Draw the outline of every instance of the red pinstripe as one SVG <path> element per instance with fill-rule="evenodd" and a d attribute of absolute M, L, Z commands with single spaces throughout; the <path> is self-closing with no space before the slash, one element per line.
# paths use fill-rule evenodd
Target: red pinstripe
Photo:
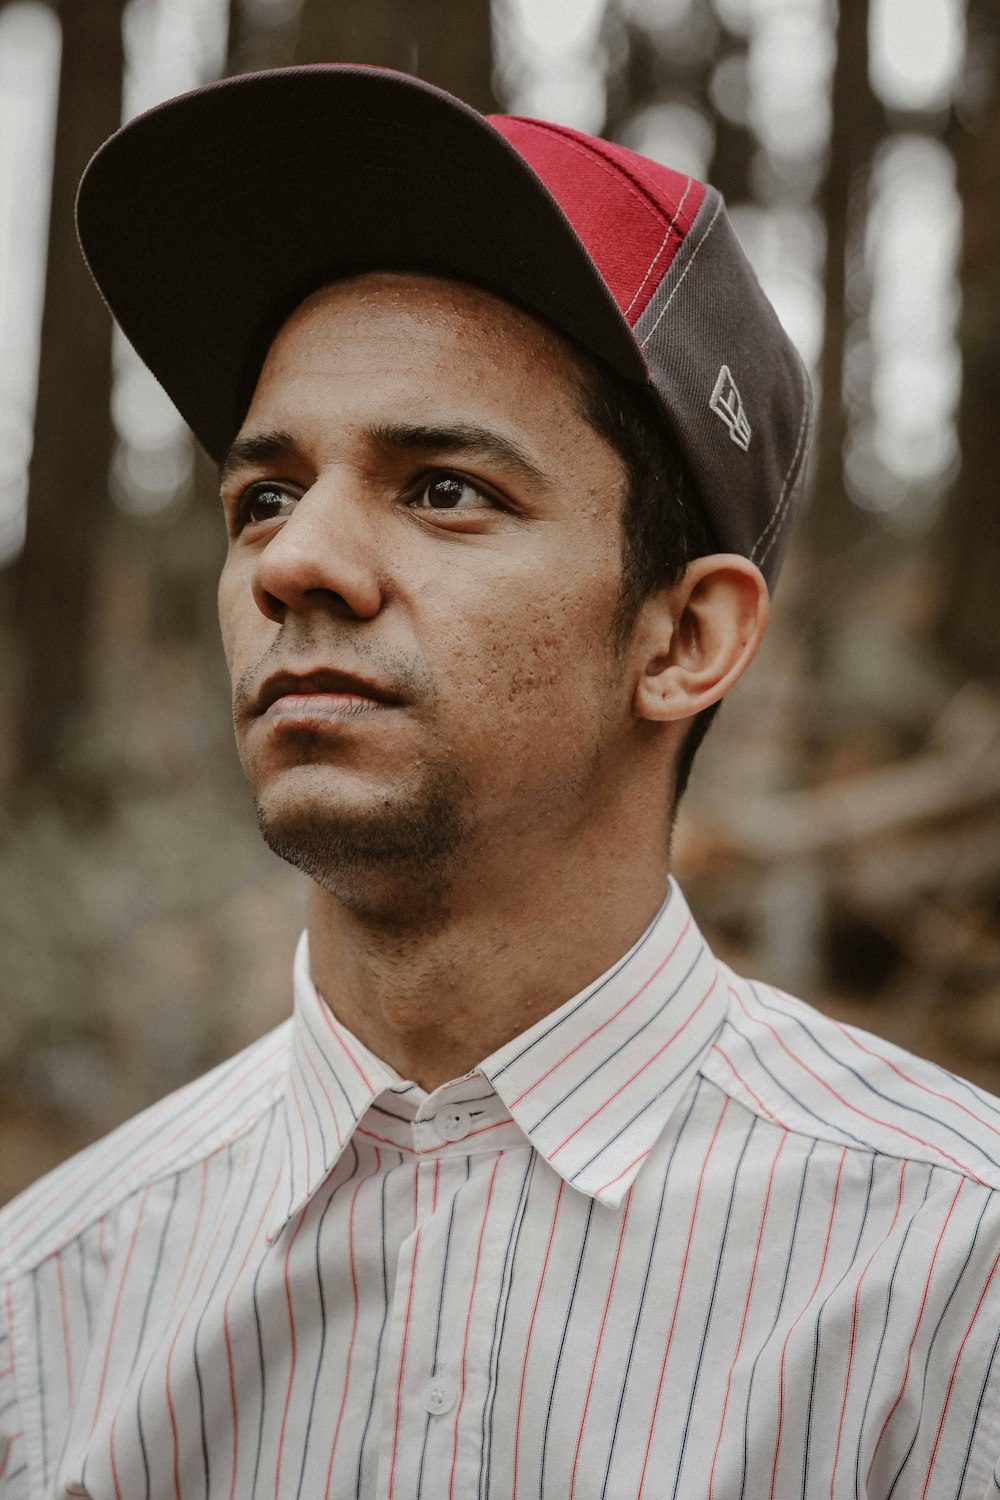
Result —
<path fill-rule="evenodd" d="M 608 1316 L 617 1276 L 632 1198 L 631 1189 L 624 1200 L 621 1224 L 616 1251 L 597 1340 L 575 1447 L 571 1477 L 569 1500 L 574 1500 L 578 1463 Z"/>
<path fill-rule="evenodd" d="M 828 1256 L 844 1165 L 847 1155 L 847 1148 L 843 1147 L 841 1153 L 834 1188 L 821 1262 L 812 1292 L 785 1335 L 779 1366 L 778 1416 L 771 1475 L 770 1500 L 774 1500 L 777 1470 L 779 1461 L 783 1428 L 785 1403 L 785 1371 L 788 1346 L 795 1329 L 814 1300 L 821 1284 Z"/>
<path fill-rule="evenodd" d="M 74 1387 L 71 1342 L 68 1324 L 65 1283 L 62 1260 L 62 1253 L 60 1249 L 55 1254 L 59 1291 L 61 1327 L 62 1331 L 66 1370 L 68 1401 L 71 1406 L 74 1398 Z"/>
<path fill-rule="evenodd" d="M 960 1180 L 947 1214 L 940 1230 L 928 1268 L 917 1318 L 908 1347 L 902 1381 L 897 1396 L 884 1421 L 874 1448 L 872 1457 L 866 1476 L 866 1485 L 870 1478 L 881 1443 L 902 1400 L 908 1380 L 912 1361 L 912 1356 L 926 1307 L 933 1272 L 942 1243 L 964 1183 Z"/>
<path fill-rule="evenodd" d="M 239 1267 L 227 1291 L 223 1306 L 223 1326 L 233 1423 L 232 1472 L 230 1491 L 230 1500 L 234 1500 L 238 1467 L 239 1421 L 238 1399 L 235 1376 L 235 1369 L 229 1320 L 230 1301 L 235 1287 L 244 1274 L 251 1251 L 258 1240 L 283 1174 L 279 1171 Z"/>
<path fill-rule="evenodd" d="M 413 1259 L 411 1265 L 405 1316 L 401 1339 L 399 1367 L 397 1382 L 392 1450 L 388 1488 L 388 1500 L 392 1500 L 394 1492 L 401 1412 L 402 1390 L 405 1368 L 406 1352 L 411 1320 L 413 1295 L 421 1236 L 421 1230 L 417 1228 L 414 1239 Z"/>
<path fill-rule="evenodd" d="M 91 1203 L 86 1214 L 62 1237 L 65 1243 L 92 1219 L 94 1209 L 119 1190 L 122 1184 L 163 1151 L 167 1150 L 186 1134 L 193 1133 L 197 1125 L 261 1068 L 283 1053 L 285 1044 L 281 1044 L 263 1056 L 200 1114 L 189 1121 L 168 1142 L 159 1144 L 120 1175 L 109 1188 Z M 126 1130 L 121 1138 L 112 1136 L 101 1150 L 89 1157 L 79 1173 L 66 1184 L 57 1182 L 52 1199 L 45 1200 L 31 1217 L 18 1227 L 17 1231 L 0 1246 L 0 1256 L 19 1242 L 38 1221 L 51 1211 L 54 1203 L 71 1195 L 75 1187 L 86 1180 L 96 1166 L 109 1155 L 122 1156 L 126 1142 L 142 1127 L 143 1119 L 140 1114 L 132 1123 L 133 1128 Z"/>
<path fill-rule="evenodd" d="M 729 1068 L 733 1076 L 766 1118 L 777 1124 L 782 1124 L 777 1118 L 767 1107 L 741 1074 L 720 1044 L 716 1042 L 714 1050 L 723 1060 Z"/>
<path fill-rule="evenodd" d="M 724 1431 L 734 1372 L 741 1352 L 753 1293 L 778 1159 L 788 1139 L 787 1130 L 782 1133 L 770 1168 L 752 1264 L 736 1346 L 728 1373 L 718 1433 L 710 1470 L 709 1485 L 709 1500 L 714 1496 L 714 1476 Z"/>
<path fill-rule="evenodd" d="M 563 1193 L 565 1188 L 565 1182 L 560 1180 L 544 1257 L 528 1328 L 523 1359 L 515 1425 L 513 1460 L 513 1481 L 512 1500 L 516 1500 L 521 1422 L 525 1389 L 527 1367 L 534 1327 L 546 1275 Z"/>
<path fill-rule="evenodd" d="M 718 984 L 720 975 L 716 974 L 711 984 L 692 1011 L 665 1042 L 627 1079 L 600 1105 L 591 1112 L 550 1154 L 550 1160 L 555 1158 L 570 1142 L 625 1090 L 673 1044 L 702 1009 Z"/>
<path fill-rule="evenodd" d="M 322 996 L 319 996 L 321 1002 L 320 1009 L 324 1021 L 331 1033 L 354 1067 L 369 1092 L 374 1095 L 377 1091 L 365 1072 L 360 1062 L 353 1052 L 335 1021 L 329 1006 Z"/>
<path fill-rule="evenodd" d="M 303 1209 L 299 1215 L 298 1221 L 289 1239 L 284 1259 L 283 1273 L 285 1294 L 289 1326 L 290 1350 L 290 1364 L 288 1382 L 280 1428 L 275 1471 L 275 1496 L 277 1500 L 280 1490 L 280 1479 L 287 1422 L 296 1370 L 297 1358 L 297 1341 L 292 1292 L 289 1271 L 290 1256 L 296 1240 L 306 1220 L 307 1210 Z"/>
<path fill-rule="evenodd" d="M 870 1257 L 858 1281 L 853 1302 L 848 1358 L 834 1457 L 831 1472 L 830 1500 L 835 1500 L 835 1481 L 843 1434 L 855 1350 L 861 1289 L 870 1268 L 879 1252 L 889 1241 L 897 1224 L 902 1203 L 906 1170 L 908 1163 L 904 1159 L 900 1172 L 895 1211 L 890 1225 L 885 1235 Z"/>
<path fill-rule="evenodd" d="M 512 1101 L 511 1108 L 519 1104 L 586 1045 L 615 1021 L 644 993 L 672 959 L 677 949 L 691 926 L 691 919 L 689 915 L 680 933 L 667 955 L 643 984 L 612 1014 L 595 1027 L 580 1041 L 555 1062 Z"/>
<path fill-rule="evenodd" d="M 905 1082 L 916 1088 L 921 1092 L 942 1101 L 961 1112 L 996 1136 L 1000 1136 L 1000 1130 L 987 1119 L 971 1109 L 956 1097 L 932 1088 L 927 1084 L 909 1074 L 884 1054 L 872 1048 L 866 1047 L 850 1029 L 841 1023 L 835 1023 L 839 1032 L 855 1047 L 866 1055 L 874 1058 L 882 1063 Z"/>
<path fill-rule="evenodd" d="M 19 1439 L 23 1436 L 23 1432 L 19 1430 L 10 1435 L 6 1442 L 0 1462 L 0 1479 L 4 1476 L 15 1441 Z"/>
<path fill-rule="evenodd" d="M 450 1500 L 454 1500 L 455 1478 L 457 1463 L 459 1424 L 465 1397 L 469 1340 L 473 1307 L 481 1260 L 482 1248 L 498 1169 L 504 1153 L 500 1151 L 495 1160 L 489 1182 L 483 1218 L 478 1239 L 468 1306 L 463 1344 L 459 1398 L 457 1403 L 454 1422 L 453 1451 L 448 1494 Z"/>
<path fill-rule="evenodd" d="M 643 1151 L 612 1178 L 595 1190 L 597 1196 L 602 1195 L 623 1177 L 627 1175 L 650 1154 L 652 1147 Z"/>
<path fill-rule="evenodd" d="M 966 1165 L 947 1152 L 913 1133 L 871 1114 L 852 1103 L 842 1095 L 796 1053 L 792 1051 L 770 1023 L 751 1014 L 736 991 L 730 987 L 730 993 L 734 995 L 748 1019 L 770 1032 L 782 1051 L 803 1071 L 850 1112 L 928 1150 L 934 1152 L 983 1187 L 989 1186 Z"/>
<path fill-rule="evenodd" d="M 1000 1252 L 998 1252 L 965 1332 L 954 1361 L 934 1441 L 923 1488 L 921 1492 L 921 1500 L 925 1500 L 929 1486 L 952 1396 L 957 1373 L 965 1348 L 990 1286 L 1000 1263 Z"/>
<path fill-rule="evenodd" d="M 290 1089 L 301 1127 L 306 1159 L 306 1177 L 307 1183 L 310 1189 L 313 1183 L 311 1165 L 311 1153 L 308 1133 L 303 1112 L 293 1077 L 290 1073 L 289 1078 Z"/>
<path fill-rule="evenodd" d="M 138 1234 L 142 1224 L 150 1189 L 148 1186 L 142 1198 L 117 1287 L 105 1350 L 92 1424 L 90 1428 L 90 1437 L 92 1438 L 97 1425 L 104 1396 L 113 1342 L 124 1289 L 131 1264 Z"/>
<path fill-rule="evenodd" d="M 637 1500 L 642 1500 L 648 1464 L 663 1387 L 666 1369 L 672 1345 L 690 1254 L 701 1196 L 708 1164 L 731 1100 L 727 1096 L 725 1100 L 703 1160 L 701 1167 L 690 1219 L 681 1269 L 676 1292 L 669 1330 L 660 1370 L 644 1455 Z"/>
<path fill-rule="evenodd" d="M 175 1409 L 172 1396 L 170 1377 L 172 1357 L 183 1322 L 183 1315 L 177 1322 L 168 1355 L 165 1376 L 165 1390 L 173 1444 L 173 1472 L 176 1500 L 181 1500 L 179 1461 L 179 1439 Z M 203 1216 L 208 1172 L 208 1158 L 202 1164 L 199 1199 L 194 1226 L 171 1309 L 172 1316 L 185 1281 L 196 1241 L 198 1237 Z"/>
<path fill-rule="evenodd" d="M 328 1500 L 334 1460 L 347 1399 L 359 1316 L 359 1299 L 356 1260 L 354 1246 L 354 1222 L 356 1201 L 364 1182 L 358 1182 L 352 1194 L 348 1225 L 348 1247 L 353 1299 L 352 1327 L 348 1346 L 343 1389 L 330 1452 L 323 1500 Z M 381 1155 L 375 1147 L 375 1166 L 367 1181 L 378 1175 L 381 1169 Z"/>
<path fill-rule="evenodd" d="M 328 1105 L 337 1140 L 338 1149 L 343 1147 L 343 1139 L 338 1122 L 336 1110 L 331 1096 L 322 1077 L 305 1044 L 304 1043 L 302 1051 L 325 1098 Z"/>

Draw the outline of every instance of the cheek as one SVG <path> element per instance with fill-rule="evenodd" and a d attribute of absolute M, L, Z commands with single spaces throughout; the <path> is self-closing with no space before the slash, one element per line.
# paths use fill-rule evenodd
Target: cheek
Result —
<path fill-rule="evenodd" d="M 515 591 L 484 609 L 481 600 L 474 627 L 468 614 L 461 632 L 450 633 L 441 667 L 466 729 L 482 739 L 487 752 L 499 740 L 532 743 L 545 739 L 556 742 L 580 731 L 581 720 L 589 723 L 607 691 L 609 664 L 609 633 L 614 597 L 547 589 L 542 598 L 535 592 L 519 603 Z"/>
<path fill-rule="evenodd" d="M 225 659 L 234 684 L 241 673 L 256 660 L 260 653 L 254 649 L 259 627 L 265 623 L 254 603 L 249 583 L 236 568 L 226 565 L 221 572 L 217 593 L 219 625 Z"/>

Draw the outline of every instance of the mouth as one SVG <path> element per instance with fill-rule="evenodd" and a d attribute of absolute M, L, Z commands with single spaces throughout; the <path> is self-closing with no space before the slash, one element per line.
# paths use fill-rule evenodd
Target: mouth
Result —
<path fill-rule="evenodd" d="M 272 722 L 313 722 L 317 720 L 344 719 L 403 705 L 405 699 L 380 684 L 352 674 L 329 668 L 305 673 L 279 672 L 267 678 L 258 693 L 252 709 L 256 716 L 265 716 Z"/>

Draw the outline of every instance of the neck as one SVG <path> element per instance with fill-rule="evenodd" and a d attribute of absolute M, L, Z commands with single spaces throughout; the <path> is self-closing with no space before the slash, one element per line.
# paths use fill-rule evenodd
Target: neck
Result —
<path fill-rule="evenodd" d="M 601 819 L 603 826 L 547 848 L 491 849 L 489 857 L 467 859 L 433 921 L 372 923 L 315 883 L 311 886 L 308 912 L 311 970 L 314 983 L 337 1017 L 376 1055 L 428 1091 L 473 1069 L 483 1059 L 600 976 L 640 937 L 665 899 L 669 866 L 668 840 L 660 833 L 661 823 L 639 797 L 621 820 Z M 400 889 L 396 910 L 413 909 L 409 893 Z"/>

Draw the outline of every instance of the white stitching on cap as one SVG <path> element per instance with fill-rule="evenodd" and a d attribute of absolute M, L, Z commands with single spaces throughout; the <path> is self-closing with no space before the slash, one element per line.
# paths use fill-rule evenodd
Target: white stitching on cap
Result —
<path fill-rule="evenodd" d="M 714 214 L 704 234 L 692 254 L 677 283 L 652 327 L 647 334 L 641 341 L 641 348 L 645 348 L 680 288 L 686 276 L 690 270 L 700 250 L 708 238 L 719 218 L 723 206 L 721 198 Z"/>
<path fill-rule="evenodd" d="M 776 530 L 763 554 L 758 558 L 757 553 L 771 529 L 776 526 L 787 510 L 791 502 L 794 491 L 791 485 L 792 476 L 796 469 L 802 449 L 808 421 L 809 409 L 806 372 L 800 361 L 800 382 L 803 398 L 803 410 L 795 449 L 777 502 L 770 519 L 758 538 L 750 554 L 750 559 L 762 567 L 780 535 L 780 531 Z"/>
<path fill-rule="evenodd" d="M 564 144 L 582 155 L 619 183 L 624 183 L 631 195 L 638 199 L 650 212 L 662 222 L 663 214 L 647 190 L 632 178 L 629 173 L 612 160 L 607 159 L 598 151 L 582 143 L 559 126 L 547 121 L 532 120 L 527 123 L 559 136 Z"/>
<path fill-rule="evenodd" d="M 649 279 L 654 267 L 668 245 L 670 236 L 675 228 L 693 184 L 693 180 L 689 175 L 684 191 L 673 216 L 668 224 L 662 241 L 655 253 L 642 280 L 624 313 L 626 319 L 639 298 Z"/>

